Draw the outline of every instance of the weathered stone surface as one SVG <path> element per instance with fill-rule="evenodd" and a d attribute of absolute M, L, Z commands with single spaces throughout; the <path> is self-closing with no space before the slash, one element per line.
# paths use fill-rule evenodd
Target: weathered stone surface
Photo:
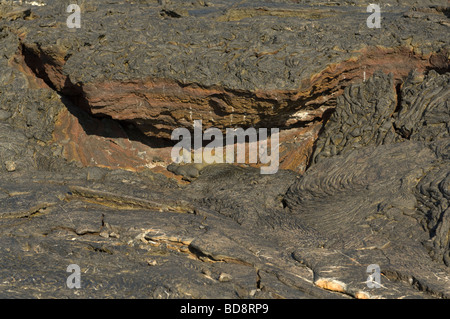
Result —
<path fill-rule="evenodd" d="M 192 119 L 202 119 L 205 127 L 250 126 L 286 126 L 320 117 L 324 109 L 318 107 L 341 93 L 343 86 L 352 81 L 368 78 L 377 69 L 395 73 L 395 80 L 403 79 L 412 68 L 421 71 L 434 67 L 433 62 L 448 59 L 446 48 L 421 48 L 423 42 L 412 42 L 413 30 L 408 30 L 412 34 L 394 42 L 391 37 L 381 36 L 355 29 L 356 38 L 337 37 L 326 31 L 337 23 L 334 14 L 319 27 L 298 18 L 264 19 L 257 26 L 252 23 L 240 23 L 235 27 L 236 22 L 213 22 L 205 17 L 195 18 L 161 20 L 159 16 L 145 15 L 145 25 L 152 21 L 152 31 L 141 32 L 141 39 L 130 44 L 131 48 L 124 52 L 124 40 L 133 38 L 127 34 L 135 31 L 142 15 L 130 11 L 138 19 L 131 25 L 112 30 L 116 25 L 94 32 L 99 38 L 94 40 L 91 27 L 88 35 L 83 28 L 76 33 L 68 33 L 63 25 L 55 30 L 69 36 L 64 42 L 52 40 L 48 37 L 35 39 L 33 30 L 23 39 L 23 52 L 29 65 L 38 75 L 59 91 L 70 95 L 83 96 L 76 100 L 94 114 L 132 122 L 147 135 L 169 138 L 174 127 L 192 128 Z M 344 10 L 340 19 L 345 21 L 356 13 Z M 389 17 L 388 28 L 397 28 L 395 17 Z M 440 37 L 445 27 L 436 27 L 431 31 Z M 417 25 L 403 17 L 409 28 L 417 29 Z M 176 29 L 176 33 L 160 33 L 168 27 Z M 85 14 L 96 16 L 102 11 L 100 6 L 96 11 Z M 192 38 L 189 43 L 184 43 L 186 35 Z M 303 8 L 304 13 L 315 9 Z M 417 53 L 423 51 L 432 53 Z"/>
<path fill-rule="evenodd" d="M 70 94 L 83 94 L 83 100 L 94 114 L 111 116 L 115 119 L 132 121 L 146 134 L 168 137 L 175 126 L 192 127 L 192 118 L 201 119 L 209 126 L 224 127 L 228 125 L 266 125 L 275 121 L 281 125 L 295 121 L 294 113 L 303 110 L 307 114 L 335 94 L 339 94 L 344 83 L 369 76 L 377 69 L 394 72 L 396 80 L 406 76 L 411 69 L 423 70 L 437 66 L 448 67 L 448 56 L 445 45 L 423 41 L 424 35 L 418 31 L 427 22 L 404 15 L 404 9 L 393 8 L 385 15 L 384 32 L 368 29 L 365 25 L 366 15 L 360 7 L 312 6 L 285 4 L 264 3 L 236 2 L 223 13 L 224 2 L 211 2 L 206 10 L 177 19 L 160 16 L 161 7 L 155 3 L 127 6 L 119 2 L 110 3 L 107 8 L 94 1 L 83 13 L 84 27 L 71 33 L 63 23 L 55 23 L 52 34 L 42 34 L 23 21 L 23 54 L 34 71 L 58 90 Z M 41 14 L 41 24 L 53 21 L 62 4 L 49 2 L 47 6 L 34 8 L 37 14 Z M 426 26 L 434 37 L 443 39 L 446 27 L 438 22 L 445 21 L 445 15 L 437 11 L 426 15 L 439 17 Z M 338 22 L 351 30 L 341 35 L 330 32 Z M 114 14 L 124 14 L 134 17 L 116 24 Z M 234 12 L 243 12 L 242 18 L 223 18 Z M 394 34 L 400 25 L 404 33 L 401 37 Z M 253 12 L 260 12 L 257 19 L 246 19 L 253 16 Z M 320 25 L 312 21 L 321 17 Z M 103 16 L 101 24 L 94 22 Z"/>
<path fill-rule="evenodd" d="M 393 125 L 403 138 L 422 141 L 432 141 L 450 136 L 450 129 L 448 120 L 449 112 L 450 86 L 450 78 L 448 74 L 439 75 L 435 72 L 431 71 L 423 81 L 421 74 L 412 73 L 406 80 L 402 87 L 400 109 Z"/>
<path fill-rule="evenodd" d="M 397 93 L 403 98 L 395 98 L 392 76 L 376 75 L 367 82 L 350 86 L 338 100 L 336 111 L 330 118 L 318 140 L 313 164 L 300 180 L 293 184 L 286 194 L 285 203 L 306 226 L 314 228 L 325 237 L 329 236 L 324 245 L 327 249 L 352 250 L 340 252 L 361 265 L 359 251 L 383 251 L 383 258 L 366 264 L 384 263 L 386 277 L 404 280 L 423 288 L 428 286 L 434 296 L 448 295 L 448 283 L 442 284 L 443 277 L 438 275 L 435 280 L 430 280 L 433 272 L 447 276 L 441 266 L 448 265 L 449 244 L 448 240 L 449 228 L 446 215 L 448 205 L 446 180 L 449 172 L 448 151 L 449 142 L 447 126 L 449 122 L 448 101 L 448 76 L 431 72 L 423 79 L 412 73 Z M 325 253 L 313 268 L 321 286 L 354 293 L 357 285 L 349 286 L 350 279 L 344 280 L 344 285 L 331 284 L 330 278 L 345 277 L 352 271 L 341 272 L 340 267 L 330 267 L 332 258 Z M 295 252 L 298 260 L 308 263 L 308 251 Z M 394 260 L 403 260 L 403 265 L 397 264 Z M 364 258 L 371 254 L 364 254 Z"/>
<path fill-rule="evenodd" d="M 423 228 L 424 215 L 417 210 L 418 204 L 417 199 L 414 195 L 417 181 L 422 179 L 441 161 L 426 145 L 410 142 L 358 149 L 345 155 L 337 156 L 326 159 L 315 165 L 296 183 L 290 188 L 285 199 L 287 204 L 307 228 L 314 228 L 324 237 L 328 237 L 324 244 L 325 250 L 353 250 L 353 253 L 341 251 L 362 264 L 354 254 L 361 250 L 366 252 L 364 257 L 370 256 L 372 250 L 381 251 L 387 260 L 381 261 L 374 256 L 374 261 L 365 264 L 380 264 L 381 268 L 394 268 L 405 276 L 420 281 L 419 276 L 435 291 L 441 291 L 444 295 L 448 294 L 448 284 L 443 284 L 440 277 L 434 281 L 429 279 L 431 272 L 443 272 L 443 262 L 435 264 L 431 260 L 427 247 L 430 240 L 435 243 L 435 254 L 442 256 L 448 244 L 445 239 L 447 229 L 436 236 Z M 327 265 L 330 261 L 325 253 L 323 264 Z M 395 264 L 402 259 L 403 266 Z M 448 162 L 440 164 L 449 167 Z M 430 224 L 428 229 L 434 229 Z"/>
<path fill-rule="evenodd" d="M 448 4 L 444 1 L 391 1 L 382 8 L 382 30 L 366 28 L 366 1 L 307 2 L 195 1 L 187 3 L 175 1 L 91 1 L 82 3 L 82 29 L 69 30 L 65 23 L 67 3 L 48 0 L 45 6 L 0 2 L 0 297 L 9 298 L 449 298 L 449 141 Z M 258 167 L 227 165 L 169 165 L 169 169 L 191 181 L 182 183 L 166 170 L 171 145 L 166 143 L 173 127 L 191 127 L 194 119 L 202 119 L 205 127 L 255 127 L 280 128 L 280 170 L 274 175 L 261 175 Z M 382 289 L 368 289 L 366 268 L 371 264 L 380 265 Z M 66 288 L 69 264 L 80 265 L 82 289 Z"/>
<path fill-rule="evenodd" d="M 395 87 L 392 74 L 386 75 L 378 73 L 365 84 L 353 85 L 347 88 L 342 96 L 338 97 L 336 111 L 331 115 L 330 122 L 325 125 L 323 132 L 317 141 L 312 161 L 317 162 L 322 158 L 345 153 L 362 146 L 382 145 L 405 140 L 428 141 L 449 137 L 449 108 L 448 103 L 450 94 L 449 73 L 440 75 L 434 71 L 430 71 L 427 77 L 412 71 L 404 83 Z"/>
<path fill-rule="evenodd" d="M 449 143 L 441 142 L 437 148 L 437 152 L 442 159 L 420 182 L 417 186 L 416 196 L 419 204 L 418 209 L 422 216 L 421 222 L 429 232 L 429 241 L 423 244 L 429 251 L 431 257 L 438 261 L 442 261 L 449 267 L 450 261 L 449 257 L 450 251 L 449 233 L 450 227 L 448 223 L 448 210 L 449 198 L 448 194 L 449 188 L 448 182 L 449 176 L 448 164 L 449 154 Z"/>
<path fill-rule="evenodd" d="M 139 170 L 150 169 L 159 166 L 165 167 L 171 160 L 171 147 L 167 147 L 167 143 L 162 142 L 152 141 L 146 138 L 142 138 L 143 141 L 131 139 L 132 135 L 132 130 L 126 130 L 121 124 L 109 119 L 97 119 L 91 117 L 83 111 L 71 108 L 71 111 L 67 110 L 63 110 L 59 113 L 55 123 L 55 128 L 53 132 L 53 139 L 55 143 L 62 147 L 62 156 L 68 160 L 76 162 L 83 166 L 118 168 L 130 170 Z M 139 137 L 143 133 L 136 132 Z M 76 115 L 71 113 L 76 111 Z"/>

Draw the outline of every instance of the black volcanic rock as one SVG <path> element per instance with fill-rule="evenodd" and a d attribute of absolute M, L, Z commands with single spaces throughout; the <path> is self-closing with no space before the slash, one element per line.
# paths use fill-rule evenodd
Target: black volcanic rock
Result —
<path fill-rule="evenodd" d="M 91 1 L 82 3 L 82 28 L 69 30 L 66 25 L 68 1 L 46 0 L 44 6 L 0 1 L 0 279 L 0 298 L 450 298 L 449 187 L 450 148 L 448 2 L 400 0 L 382 6 L 382 29 L 368 29 L 365 1 L 192 1 Z M 192 126 L 192 119 L 203 119 L 206 127 L 256 126 L 281 129 L 281 133 L 298 129 L 298 135 L 285 135 L 295 147 L 308 138 L 306 155 L 294 166 L 306 166 L 305 173 L 281 169 L 274 175 L 260 175 L 260 168 L 227 164 L 166 167 L 190 181 L 181 183 L 156 157 L 138 169 L 133 164 L 148 150 L 164 157 L 172 128 Z M 80 265 L 82 289 L 68 289 L 66 283 L 70 263 Z M 367 287 L 367 265 L 380 265 L 382 290 Z M 100 163 L 96 154 L 109 154 Z M 89 153 L 82 148 L 83 142 L 92 147 Z M 299 156 L 287 157 L 289 161 L 299 161 Z"/>

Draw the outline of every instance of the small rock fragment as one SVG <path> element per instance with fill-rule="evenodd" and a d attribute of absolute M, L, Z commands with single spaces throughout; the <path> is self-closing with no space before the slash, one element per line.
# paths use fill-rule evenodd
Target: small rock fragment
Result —
<path fill-rule="evenodd" d="M 315 285 L 321 288 L 328 290 L 344 293 L 346 292 L 346 287 L 345 283 L 339 281 L 334 279 L 324 278 L 322 278 L 315 281 Z"/>
<path fill-rule="evenodd" d="M 147 260 L 147 264 L 150 266 L 156 266 L 157 264 L 156 260 Z"/>
<path fill-rule="evenodd" d="M 109 232 L 107 231 L 101 231 L 99 235 L 104 238 L 109 238 Z"/>
<path fill-rule="evenodd" d="M 109 235 L 110 237 L 119 239 L 120 237 L 120 235 L 119 234 L 115 232 L 111 232 Z"/>
<path fill-rule="evenodd" d="M 200 271 L 207 276 L 211 276 L 212 272 L 208 269 L 206 268 L 204 268 Z"/>
<path fill-rule="evenodd" d="M 370 299 L 370 295 L 366 292 L 362 291 L 358 291 L 355 295 L 355 298 L 360 299 Z"/>
<path fill-rule="evenodd" d="M 16 170 L 16 163 L 13 161 L 5 161 L 5 167 L 8 172 L 12 172 Z"/>
<path fill-rule="evenodd" d="M 221 273 L 219 276 L 219 281 L 222 282 L 227 282 L 232 280 L 232 276 L 229 274 L 225 273 Z"/>

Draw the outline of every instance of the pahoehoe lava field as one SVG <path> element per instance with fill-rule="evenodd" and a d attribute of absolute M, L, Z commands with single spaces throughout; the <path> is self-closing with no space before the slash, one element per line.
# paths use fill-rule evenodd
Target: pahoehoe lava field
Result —
<path fill-rule="evenodd" d="M 317 299 L 449 299 L 450 291 L 450 6 L 447 0 L 391 0 L 380 3 L 379 27 L 369 26 L 369 2 L 361 0 L 312 1 L 308 0 L 190 0 L 63 0 L 14 1 L 0 0 L 0 298 L 46 298 Z M 193 121 L 201 120 L 203 129 L 223 133 L 232 128 L 279 130 L 278 169 L 275 174 L 260 174 L 265 162 L 223 163 L 174 163 L 172 151 L 176 142 L 171 138 L 175 129 L 193 132 Z M 67 287 L 69 264 L 81 267 L 81 289 Z M 379 288 L 368 285 L 369 265 L 379 265 Z M 78 5 L 80 27 L 71 27 L 69 5 Z M 251 140 L 244 143 L 250 151 Z"/>

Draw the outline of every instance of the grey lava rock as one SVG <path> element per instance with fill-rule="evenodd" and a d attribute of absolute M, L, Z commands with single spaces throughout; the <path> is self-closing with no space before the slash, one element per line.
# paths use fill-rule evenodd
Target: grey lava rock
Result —
<path fill-rule="evenodd" d="M 0 298 L 409 298 L 450 298 L 450 147 L 448 1 L 403 0 L 383 2 L 381 30 L 366 27 L 367 1 L 225 1 L 81 1 L 82 28 L 70 30 L 65 23 L 67 2 L 47 0 L 38 3 L 0 1 Z M 261 175 L 259 168 L 246 165 L 212 164 L 159 165 L 173 127 L 193 127 L 189 114 L 221 129 L 233 126 L 306 130 L 298 138 L 311 137 L 310 124 L 322 128 L 304 156 L 309 162 L 304 173 L 281 169 L 274 175 Z M 118 168 L 93 162 L 88 154 L 107 154 L 112 149 L 119 149 L 131 141 L 137 145 L 155 145 L 158 160 L 147 166 Z M 370 289 L 366 283 L 368 265 L 380 266 L 382 289 Z M 67 288 L 68 265 L 81 267 L 81 289 Z M 80 145 L 67 142 L 71 134 L 96 143 L 83 154 Z M 70 151 L 89 164 L 69 158 Z M 114 154 L 102 162 L 114 161 Z M 159 143 L 150 144 L 149 136 Z"/>

